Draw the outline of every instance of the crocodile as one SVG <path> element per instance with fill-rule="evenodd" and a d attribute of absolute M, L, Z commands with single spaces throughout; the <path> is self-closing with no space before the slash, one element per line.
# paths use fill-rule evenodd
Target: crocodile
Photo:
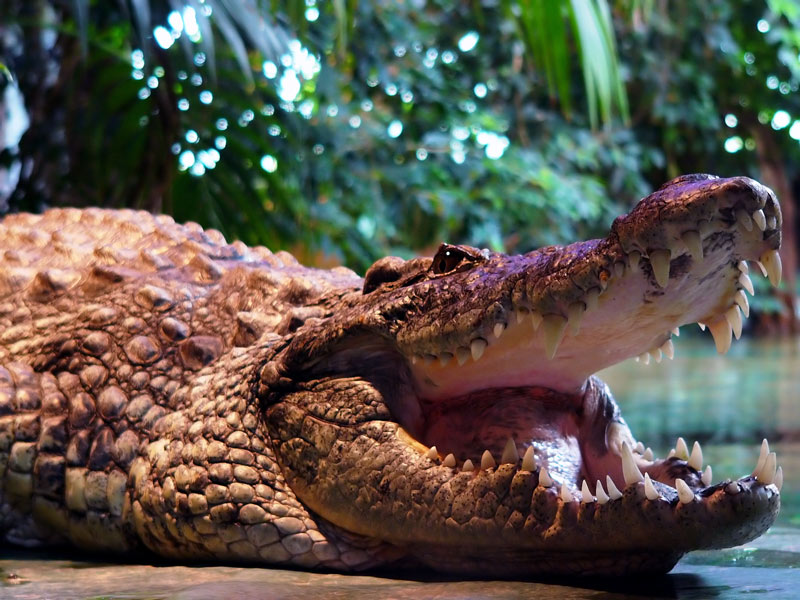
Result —
<path fill-rule="evenodd" d="M 664 573 L 688 551 L 738 545 L 765 533 L 779 511 L 783 474 L 765 439 L 753 473 L 715 483 L 697 442 L 690 450 L 683 438 L 661 459 L 634 437 L 606 385 L 593 374 L 621 360 L 672 358 L 677 327 L 696 322 L 709 329 L 721 353 L 740 335 L 752 290 L 748 264 L 779 283 L 781 210 L 773 192 L 752 179 L 697 174 L 673 179 L 614 221 L 606 238 L 541 249 L 517 256 L 443 243 L 433 257 L 379 259 L 362 278 L 346 268 L 308 269 L 289 254 L 227 241 L 220 232 L 135 210 L 64 209 L 6 216 L 0 224 L 0 541 L 27 546 L 63 545 L 111 553 L 149 553 L 180 561 L 222 561 L 341 571 L 381 568 L 426 568 L 468 576 L 526 577 L 535 575 Z"/>

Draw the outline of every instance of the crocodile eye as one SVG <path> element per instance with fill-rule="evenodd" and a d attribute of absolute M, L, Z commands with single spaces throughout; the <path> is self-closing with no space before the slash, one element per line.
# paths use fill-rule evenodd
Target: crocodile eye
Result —
<path fill-rule="evenodd" d="M 433 259 L 432 266 L 432 270 L 434 274 L 443 274 L 451 272 L 462 264 L 465 259 L 470 258 L 467 254 L 455 247 L 443 245 L 436 254 Z"/>

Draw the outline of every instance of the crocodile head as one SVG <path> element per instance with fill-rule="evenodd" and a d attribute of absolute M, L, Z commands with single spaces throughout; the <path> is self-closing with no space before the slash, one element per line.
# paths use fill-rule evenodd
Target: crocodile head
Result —
<path fill-rule="evenodd" d="M 284 473 L 299 498 L 341 535 L 362 536 L 443 571 L 488 574 L 667 572 L 687 550 L 737 545 L 764 533 L 777 515 L 782 474 L 766 447 L 752 476 L 714 483 L 698 444 L 690 451 L 681 438 L 669 457 L 658 458 L 631 434 L 606 386 L 592 374 L 626 358 L 673 357 L 672 337 L 683 324 L 699 322 L 709 328 L 719 351 L 726 352 L 749 310 L 745 290 L 752 293 L 747 264 L 759 265 L 775 284 L 780 279 L 780 209 L 773 192 L 751 179 L 690 175 L 669 182 L 614 222 L 606 238 L 512 256 L 463 246 L 442 245 L 434 257 L 406 261 L 389 256 L 369 268 L 361 290 L 348 294 L 330 318 L 308 321 L 262 374 L 266 421 Z"/>

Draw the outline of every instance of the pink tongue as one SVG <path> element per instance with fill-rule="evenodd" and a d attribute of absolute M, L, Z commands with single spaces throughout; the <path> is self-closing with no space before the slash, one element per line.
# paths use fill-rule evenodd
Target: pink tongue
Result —
<path fill-rule="evenodd" d="M 502 388 L 476 392 L 445 402 L 423 402 L 426 424 L 423 440 L 428 446 L 435 445 L 442 455 L 453 453 L 459 466 L 466 459 L 470 459 L 478 466 L 482 455 L 487 448 L 499 464 L 508 438 L 514 439 L 519 455 L 523 455 L 528 446 L 533 446 L 537 464 L 545 466 L 556 481 L 569 481 L 575 486 L 579 480 L 581 465 L 581 453 L 577 438 L 578 429 L 576 409 L 580 407 L 582 400 L 580 396 L 569 396 L 540 388 Z"/>

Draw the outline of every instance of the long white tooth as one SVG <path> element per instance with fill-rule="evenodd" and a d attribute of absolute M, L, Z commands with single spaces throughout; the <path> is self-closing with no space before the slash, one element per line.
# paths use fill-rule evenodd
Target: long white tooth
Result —
<path fill-rule="evenodd" d="M 569 305 L 568 310 L 568 317 L 567 317 L 571 335 L 576 336 L 580 330 L 580 326 L 586 307 L 583 302 L 574 302 Z"/>
<path fill-rule="evenodd" d="M 731 481 L 726 487 L 726 492 L 732 495 L 736 495 L 741 492 L 741 489 L 738 483 L 739 482 Z"/>
<path fill-rule="evenodd" d="M 772 229 L 776 229 L 777 227 L 777 218 L 773 215 L 766 217 L 766 222 L 767 228 Z"/>
<path fill-rule="evenodd" d="M 701 476 L 701 481 L 706 487 L 711 485 L 713 476 L 712 469 L 711 465 L 707 465 Z"/>
<path fill-rule="evenodd" d="M 482 455 L 480 468 L 483 470 L 494 468 L 496 464 L 495 460 L 490 451 L 487 448 Z"/>
<path fill-rule="evenodd" d="M 430 447 L 426 454 L 425 453 L 426 458 L 433 460 L 437 458 L 438 456 L 438 452 L 436 447 L 435 445 Z"/>
<path fill-rule="evenodd" d="M 752 219 L 760 230 L 763 231 L 766 229 L 766 218 L 764 213 L 762 209 L 758 209 L 752 213 Z"/>
<path fill-rule="evenodd" d="M 530 315 L 532 323 L 532 327 L 534 331 L 537 331 L 543 320 L 542 316 L 539 312 L 535 311 L 531 311 Z"/>
<path fill-rule="evenodd" d="M 471 351 L 464 347 L 460 347 L 455 350 L 455 355 L 458 365 L 461 366 L 465 364 L 471 355 Z"/>
<path fill-rule="evenodd" d="M 705 324 L 701 322 L 697 322 L 697 324 L 701 331 L 705 331 L 706 330 L 706 326 Z"/>
<path fill-rule="evenodd" d="M 762 469 L 765 462 L 766 458 L 770 451 L 768 442 L 766 438 L 764 438 L 761 445 L 760 450 L 759 457 L 757 461 L 757 464 L 752 474 L 754 476 L 758 476 L 758 474 Z"/>
<path fill-rule="evenodd" d="M 742 318 L 739 307 L 739 306 L 735 304 L 725 312 L 725 318 L 730 325 L 734 336 L 737 340 L 740 338 L 742 331 Z"/>
<path fill-rule="evenodd" d="M 585 480 L 584 480 L 582 484 L 581 491 L 581 502 L 586 504 L 595 502 L 595 500 L 591 493 Z"/>
<path fill-rule="evenodd" d="M 456 466 L 456 461 L 455 456 L 451 453 L 450 452 L 445 458 L 442 464 L 446 467 L 453 468 Z"/>
<path fill-rule="evenodd" d="M 523 457 L 521 468 L 521 470 L 532 472 L 535 470 L 535 460 L 533 447 L 529 446 L 526 450 Z"/>
<path fill-rule="evenodd" d="M 663 357 L 663 354 L 660 348 L 656 348 L 652 350 L 649 353 L 653 359 L 656 363 L 660 363 Z"/>
<path fill-rule="evenodd" d="M 741 272 L 746 274 L 749 273 L 749 268 L 746 262 L 745 260 L 739 261 L 738 266 L 738 267 Z"/>
<path fill-rule="evenodd" d="M 540 486 L 547 488 L 552 487 L 553 481 L 545 467 L 541 467 L 539 474 L 538 482 Z"/>
<path fill-rule="evenodd" d="M 782 467 L 778 466 L 776 470 L 775 476 L 773 482 L 780 493 L 783 483 L 783 474 Z"/>
<path fill-rule="evenodd" d="M 462 467 L 462 471 L 466 472 L 470 472 L 474 471 L 474 466 L 471 460 L 467 459 L 464 463 Z"/>
<path fill-rule="evenodd" d="M 614 483 L 609 474 L 606 477 L 606 486 L 608 490 L 608 495 L 610 500 L 616 500 L 622 497 L 622 494 Z"/>
<path fill-rule="evenodd" d="M 516 308 L 515 313 L 517 323 L 522 323 L 527 316 L 528 316 L 530 312 L 528 308 L 522 307 L 518 307 L 520 308 Z"/>
<path fill-rule="evenodd" d="M 672 360 L 674 357 L 674 347 L 673 343 L 671 339 L 667 339 L 661 347 L 660 349 L 666 357 Z"/>
<path fill-rule="evenodd" d="M 638 361 L 644 363 L 642 364 L 648 365 L 650 361 L 650 353 L 646 352 L 640 355 L 641 356 L 636 357 Z"/>
<path fill-rule="evenodd" d="M 479 360 L 482 356 L 485 350 L 488 345 L 486 341 L 482 338 L 477 338 L 471 341 L 470 349 L 471 355 L 474 361 Z"/>
<path fill-rule="evenodd" d="M 568 503 L 573 501 L 572 495 L 569 491 L 566 483 L 561 485 L 560 493 L 560 497 L 563 502 Z"/>
<path fill-rule="evenodd" d="M 693 259 L 697 261 L 702 260 L 703 256 L 703 250 L 702 241 L 699 232 L 695 231 L 687 231 L 682 234 L 681 239 L 686 246 Z"/>
<path fill-rule="evenodd" d="M 667 458 L 671 458 L 674 456 L 676 456 L 676 450 L 673 448 L 669 450 Z"/>
<path fill-rule="evenodd" d="M 636 464 L 631 450 L 627 443 L 628 442 L 622 442 L 622 454 L 621 458 L 622 462 L 624 482 L 628 485 L 642 481 L 644 479 Z"/>
<path fill-rule="evenodd" d="M 732 331 L 730 323 L 724 318 L 709 322 L 708 327 L 714 339 L 717 351 L 720 354 L 725 355 L 730 348 L 732 340 Z"/>
<path fill-rule="evenodd" d="M 596 489 L 595 493 L 597 500 L 598 504 L 602 505 L 607 503 L 609 501 L 609 497 L 606 493 L 604 489 L 600 480 L 597 480 L 596 485 Z"/>
<path fill-rule="evenodd" d="M 651 250 L 648 255 L 655 279 L 659 286 L 662 288 L 666 287 L 669 279 L 670 263 L 671 254 L 669 250 Z"/>
<path fill-rule="evenodd" d="M 641 253 L 635 250 L 628 253 L 628 265 L 629 269 L 634 270 L 638 268 L 641 258 Z"/>
<path fill-rule="evenodd" d="M 678 327 L 674 327 L 671 331 L 671 332 L 675 337 L 679 337 L 680 335 L 680 328 Z"/>
<path fill-rule="evenodd" d="M 750 296 L 754 296 L 754 289 L 750 276 L 744 273 L 741 273 L 738 280 L 740 285 L 752 295 Z"/>
<path fill-rule="evenodd" d="M 587 291 L 584 297 L 584 302 L 586 307 L 586 311 L 592 310 L 597 307 L 599 299 L 600 291 L 598 288 L 592 288 Z"/>
<path fill-rule="evenodd" d="M 498 322 L 494 325 L 493 330 L 493 334 L 496 339 L 499 339 L 502 335 L 506 327 L 505 323 L 501 322 Z"/>
<path fill-rule="evenodd" d="M 753 223 L 752 219 L 748 213 L 744 210 L 739 210 L 736 214 L 738 222 L 743 226 L 746 231 L 752 231 L 753 227 Z"/>
<path fill-rule="evenodd" d="M 689 451 L 686 443 L 683 437 L 678 437 L 675 448 L 675 455 L 680 459 L 685 460 L 689 460 Z"/>
<path fill-rule="evenodd" d="M 660 495 L 654 486 L 651 479 L 647 473 L 646 473 L 644 477 L 644 484 L 645 494 L 648 499 L 652 501 L 659 499 Z"/>
<path fill-rule="evenodd" d="M 695 497 L 692 491 L 682 478 L 677 478 L 675 481 L 675 486 L 678 493 L 679 502 L 683 504 L 687 504 L 693 501 Z"/>
<path fill-rule="evenodd" d="M 776 287 L 780 284 L 782 273 L 782 262 L 779 254 L 777 250 L 768 250 L 762 254 L 760 260 L 767 272 L 768 277 L 771 284 Z"/>
<path fill-rule="evenodd" d="M 767 456 L 761 471 L 757 476 L 758 480 L 767 485 L 773 483 L 777 469 L 777 461 L 775 452 L 770 452 Z"/>
<path fill-rule="evenodd" d="M 553 359 L 562 340 L 567 321 L 563 316 L 556 314 L 548 314 L 543 317 L 542 325 L 545 350 L 546 354 L 549 359 Z"/>
<path fill-rule="evenodd" d="M 742 290 L 738 290 L 734 296 L 734 302 L 738 305 L 742 312 L 745 318 L 749 317 L 750 308 L 749 303 L 745 294 Z"/>
<path fill-rule="evenodd" d="M 453 354 L 449 352 L 442 352 L 439 356 L 439 361 L 441 366 L 444 367 L 452 360 L 453 356 Z"/>
<path fill-rule="evenodd" d="M 756 265 L 758 266 L 762 276 L 765 278 L 769 277 L 768 276 L 767 271 L 765 267 L 760 261 L 756 261 Z"/>
<path fill-rule="evenodd" d="M 654 460 L 654 454 L 651 448 L 647 447 L 645 450 L 643 457 L 645 460 L 652 461 Z"/>
<path fill-rule="evenodd" d="M 640 441 L 638 441 L 634 447 L 634 451 L 640 454 L 644 453 L 645 448 L 644 444 Z"/>
<path fill-rule="evenodd" d="M 703 466 L 703 455 L 701 447 L 699 442 L 695 441 L 688 462 L 689 466 L 700 472 Z"/>
<path fill-rule="evenodd" d="M 512 438 L 509 438 L 504 448 L 501 459 L 501 464 L 516 464 L 519 459 L 518 451 L 514 441 Z"/>

